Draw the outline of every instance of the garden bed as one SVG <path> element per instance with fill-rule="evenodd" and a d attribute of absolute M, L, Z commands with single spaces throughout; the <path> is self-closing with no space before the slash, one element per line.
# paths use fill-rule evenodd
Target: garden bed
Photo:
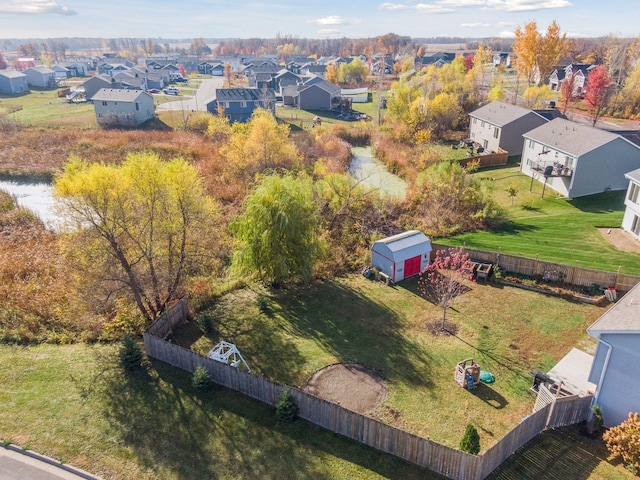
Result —
<path fill-rule="evenodd" d="M 498 280 L 502 284 L 549 295 L 563 298 L 569 300 L 592 305 L 603 306 L 607 304 L 607 297 L 603 294 L 595 295 L 585 294 L 581 287 L 565 284 L 551 284 L 543 282 L 539 282 L 533 279 L 526 279 L 508 276 Z"/>

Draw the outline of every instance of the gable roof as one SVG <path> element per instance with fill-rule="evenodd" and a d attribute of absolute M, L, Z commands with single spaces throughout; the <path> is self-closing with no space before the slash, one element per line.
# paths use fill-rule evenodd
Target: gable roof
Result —
<path fill-rule="evenodd" d="M 635 182 L 636 183 L 640 184 L 640 169 L 637 169 L 632 171 L 625 174 L 625 177 Z"/>
<path fill-rule="evenodd" d="M 36 67 L 32 67 L 25 70 L 26 71 L 34 71 L 41 74 L 46 75 L 54 74 L 56 72 L 55 71 L 47 67 L 43 66 L 40 66 Z"/>
<path fill-rule="evenodd" d="M 330 82 L 319 77 L 315 77 L 319 80 L 311 79 L 304 84 L 300 86 L 299 91 L 301 92 L 315 86 L 331 94 L 331 95 L 335 95 L 339 94 L 341 89 L 337 86 Z"/>
<path fill-rule="evenodd" d="M 13 70 L 3 70 L 1 71 L 0 72 L 0 76 L 3 76 L 7 78 L 26 78 L 25 74 L 21 72 Z"/>
<path fill-rule="evenodd" d="M 101 88 L 92 98 L 93 101 L 110 101 L 131 102 L 135 102 L 139 96 L 144 95 L 151 97 L 148 93 L 139 90 L 115 89 Z"/>
<path fill-rule="evenodd" d="M 378 243 L 378 245 L 383 244 L 392 252 L 396 252 L 419 245 L 426 244 L 430 244 L 429 238 L 423 233 L 417 230 L 411 230 L 396 235 L 379 240 L 374 243 L 374 249 Z"/>
<path fill-rule="evenodd" d="M 622 137 L 611 132 L 559 118 L 555 119 L 528 132 L 523 135 L 526 138 L 548 146 L 565 153 L 577 157 L 615 140 Z M 625 139 L 622 139 L 632 145 L 637 146 Z"/>
<path fill-rule="evenodd" d="M 598 338 L 601 333 L 613 333 L 640 334 L 640 317 L 639 313 L 640 307 L 640 284 L 639 282 L 586 330 L 592 336 Z"/>
<path fill-rule="evenodd" d="M 490 123 L 499 127 L 502 127 L 518 119 L 530 114 L 534 114 L 544 118 L 543 116 L 529 109 L 515 105 L 498 101 L 494 101 L 477 109 L 469 114 L 471 116 Z"/>
<path fill-rule="evenodd" d="M 225 88 L 223 89 L 216 89 L 216 101 L 229 101 L 233 102 L 244 101 L 252 101 L 271 100 L 276 97 L 272 89 L 244 88 Z"/>

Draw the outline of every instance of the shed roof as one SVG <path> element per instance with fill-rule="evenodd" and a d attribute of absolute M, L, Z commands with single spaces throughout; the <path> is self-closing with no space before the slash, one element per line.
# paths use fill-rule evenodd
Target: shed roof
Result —
<path fill-rule="evenodd" d="M 523 135 L 525 138 L 530 139 L 558 150 L 570 155 L 578 157 L 614 140 L 620 138 L 632 145 L 633 144 L 619 135 L 611 132 L 559 118 L 555 119 L 532 130 Z"/>
<path fill-rule="evenodd" d="M 140 90 L 119 89 L 101 88 L 92 98 L 93 101 L 112 101 L 129 102 L 133 102 L 141 95 L 150 95 Z"/>
<path fill-rule="evenodd" d="M 26 78 L 26 75 L 21 72 L 13 70 L 2 70 L 4 71 L 0 71 L 0 75 L 5 77 L 8 78 Z"/>
<path fill-rule="evenodd" d="M 539 115 L 538 113 L 523 107 L 498 101 L 494 101 L 477 109 L 469 114 L 471 116 L 490 123 L 499 127 L 501 127 L 530 114 Z"/>
<path fill-rule="evenodd" d="M 638 283 L 586 330 L 592 336 L 598 338 L 601 333 L 617 333 L 640 334 L 640 283 Z"/>
<path fill-rule="evenodd" d="M 392 252 L 396 252 L 419 245 L 427 243 L 430 243 L 429 238 L 423 233 L 417 230 L 412 230 L 379 240 L 374 243 L 374 249 L 377 244 L 383 244 Z"/>

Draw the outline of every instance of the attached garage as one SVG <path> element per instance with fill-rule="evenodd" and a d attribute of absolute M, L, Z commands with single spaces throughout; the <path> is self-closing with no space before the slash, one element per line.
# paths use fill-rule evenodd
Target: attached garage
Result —
<path fill-rule="evenodd" d="M 427 267 L 429 263 L 430 253 L 432 249 L 429 238 L 421 232 L 416 230 L 412 230 L 400 234 L 385 238 L 375 242 L 372 248 L 372 266 L 378 269 L 390 278 L 391 282 L 397 282 L 410 277 L 419 273 Z"/>

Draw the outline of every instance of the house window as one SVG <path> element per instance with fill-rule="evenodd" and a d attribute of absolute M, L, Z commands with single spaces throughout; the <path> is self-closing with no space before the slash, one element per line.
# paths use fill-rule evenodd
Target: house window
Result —
<path fill-rule="evenodd" d="M 477 122 L 477 118 L 473 118 L 473 124 L 476 124 Z"/>
<path fill-rule="evenodd" d="M 246 108 L 247 106 L 247 102 L 245 101 L 241 101 L 241 108 Z"/>
<path fill-rule="evenodd" d="M 496 126 L 494 129 L 494 133 L 493 137 L 497 139 L 499 135 L 499 130 Z"/>
<path fill-rule="evenodd" d="M 638 197 L 640 191 L 640 187 L 639 185 L 635 183 L 631 183 L 628 196 L 628 200 L 632 202 L 633 203 L 637 203 Z"/>
<path fill-rule="evenodd" d="M 573 168 L 574 164 L 574 158 L 567 156 L 565 158 L 565 166 L 569 168 Z"/>
<path fill-rule="evenodd" d="M 488 140 L 486 139 L 484 139 L 483 144 L 484 149 L 486 150 L 488 147 Z"/>
<path fill-rule="evenodd" d="M 632 233 L 637 236 L 640 236 L 640 218 L 636 215 L 634 215 L 634 219 L 632 223 L 631 230 Z"/>
<path fill-rule="evenodd" d="M 106 101 L 102 101 L 102 105 L 105 106 L 107 106 L 107 102 Z"/>
<path fill-rule="evenodd" d="M 136 111 L 139 111 L 140 109 L 140 105 L 139 103 L 135 103 L 135 107 Z"/>
<path fill-rule="evenodd" d="M 481 127 L 484 128 L 485 126 L 485 121 L 482 121 L 481 123 Z"/>
<path fill-rule="evenodd" d="M 534 142 L 533 140 L 529 140 L 529 148 L 533 148 L 534 146 Z"/>

